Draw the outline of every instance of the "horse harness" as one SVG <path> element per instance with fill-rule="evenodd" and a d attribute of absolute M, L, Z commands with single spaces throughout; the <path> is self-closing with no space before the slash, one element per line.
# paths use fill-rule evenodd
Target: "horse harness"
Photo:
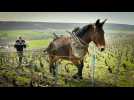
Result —
<path fill-rule="evenodd" d="M 89 44 L 88 44 L 76 35 L 76 34 L 80 34 L 76 32 L 69 32 L 72 37 L 71 38 L 71 46 L 73 55 L 78 58 L 83 59 L 86 53 L 88 52 L 89 54 L 88 50 Z M 94 29 L 96 29 L 95 25 L 93 25 L 94 33 L 96 30 Z"/>

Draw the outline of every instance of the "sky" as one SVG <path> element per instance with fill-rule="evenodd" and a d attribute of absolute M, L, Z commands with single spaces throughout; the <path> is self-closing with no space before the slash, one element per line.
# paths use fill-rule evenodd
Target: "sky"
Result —
<path fill-rule="evenodd" d="M 60 22 L 77 23 L 94 23 L 97 19 L 101 19 L 103 21 L 105 19 L 109 20 L 106 22 L 111 23 L 127 24 L 134 25 L 134 12 L 0 12 L 0 21 L 24 21 L 41 22 Z"/>

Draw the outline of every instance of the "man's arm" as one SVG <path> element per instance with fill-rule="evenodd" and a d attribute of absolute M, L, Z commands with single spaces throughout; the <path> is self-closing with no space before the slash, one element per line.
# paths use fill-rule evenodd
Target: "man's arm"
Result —
<path fill-rule="evenodd" d="M 17 48 L 17 44 L 18 40 L 17 39 L 14 45 L 14 48 Z"/>
<path fill-rule="evenodd" d="M 23 47 L 26 48 L 26 44 L 25 40 L 22 40 L 23 44 Z"/>

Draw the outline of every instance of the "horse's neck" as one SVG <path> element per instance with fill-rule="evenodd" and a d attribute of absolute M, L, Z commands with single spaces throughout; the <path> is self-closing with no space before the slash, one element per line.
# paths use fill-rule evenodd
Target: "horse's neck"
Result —
<path fill-rule="evenodd" d="M 81 37 L 81 40 L 85 42 L 87 44 L 89 44 L 91 41 L 91 39 L 89 35 L 83 35 L 85 36 Z"/>

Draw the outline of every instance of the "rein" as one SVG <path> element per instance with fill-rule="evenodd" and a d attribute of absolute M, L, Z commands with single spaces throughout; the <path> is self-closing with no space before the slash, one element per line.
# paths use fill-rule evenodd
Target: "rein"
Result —
<path fill-rule="evenodd" d="M 66 31 L 70 34 L 71 34 L 72 37 L 82 45 L 82 47 L 88 47 L 90 45 L 87 43 L 76 35 L 77 34 L 79 34 L 79 32 L 70 32 Z M 93 24 L 93 29 L 94 33 L 96 30 L 96 26 L 97 25 Z"/>
<path fill-rule="evenodd" d="M 79 42 L 82 47 L 88 47 L 90 45 L 88 44 L 80 38 L 75 35 L 74 33 L 67 31 L 74 39 L 75 41 Z M 76 32 L 76 34 L 77 34 L 77 33 Z"/>
<path fill-rule="evenodd" d="M 88 47 L 89 44 L 84 41 L 80 38 L 74 34 L 78 39 L 80 42 L 82 46 L 83 44 L 83 47 Z M 76 33 L 77 35 L 77 32 Z M 72 34 L 73 34 L 73 33 L 72 32 Z"/>

